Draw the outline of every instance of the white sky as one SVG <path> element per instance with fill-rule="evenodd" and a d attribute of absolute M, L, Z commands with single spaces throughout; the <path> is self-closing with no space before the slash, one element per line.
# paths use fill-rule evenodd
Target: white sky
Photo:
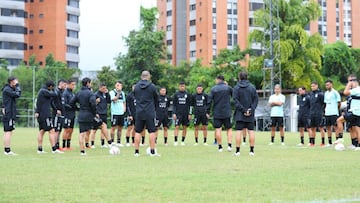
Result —
<path fill-rule="evenodd" d="M 104 0 L 100 1 L 96 0 L 80 0 L 80 41 L 81 45 L 79 50 L 80 54 L 80 61 L 79 68 L 83 70 L 100 70 L 102 66 L 108 66 L 115 67 L 113 58 L 117 56 L 119 52 L 125 53 L 128 51 L 122 38 L 124 36 L 128 36 L 130 30 L 139 29 L 140 17 L 140 5 L 147 7 L 156 7 L 156 0 Z"/>

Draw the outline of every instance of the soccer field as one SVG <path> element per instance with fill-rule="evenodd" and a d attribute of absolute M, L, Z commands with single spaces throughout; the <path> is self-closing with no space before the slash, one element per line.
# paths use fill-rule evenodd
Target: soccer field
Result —
<path fill-rule="evenodd" d="M 359 165 L 360 152 L 347 150 L 343 151 L 336 151 L 332 148 L 308 147 L 295 147 L 299 140 L 297 133 L 286 133 L 285 146 L 279 145 L 279 136 L 275 140 L 275 145 L 268 147 L 269 133 L 257 132 L 256 137 L 255 156 L 249 156 L 249 145 L 241 146 L 241 157 L 232 156 L 234 152 L 218 152 L 216 146 L 212 145 L 214 132 L 209 133 L 209 146 L 193 146 L 194 140 L 194 133 L 190 129 L 186 142 L 186 146 L 173 146 L 173 133 L 170 132 L 169 147 L 162 146 L 162 132 L 160 133 L 158 151 L 162 157 L 150 157 L 145 154 L 146 147 L 141 148 L 141 157 L 133 157 L 134 147 L 122 147 L 120 155 L 114 156 L 109 154 L 107 149 L 99 148 L 99 135 L 97 135 L 96 148 L 87 150 L 87 156 L 80 156 L 78 141 L 78 129 L 73 137 L 72 145 L 74 149 L 63 154 L 37 154 L 37 129 L 29 128 L 17 128 L 12 139 L 12 149 L 18 156 L 0 156 L 0 202 L 360 202 Z M 44 151 L 51 152 L 47 134 L 44 141 Z M 345 134 L 346 147 L 349 143 L 349 135 Z M 223 132 L 223 141 L 225 141 L 225 132 Z M 317 144 L 321 138 L 317 138 Z"/>

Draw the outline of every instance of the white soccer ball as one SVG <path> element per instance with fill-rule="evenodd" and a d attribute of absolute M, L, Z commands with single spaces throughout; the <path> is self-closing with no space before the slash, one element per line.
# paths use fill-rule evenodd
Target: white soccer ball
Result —
<path fill-rule="evenodd" d="M 116 146 L 111 146 L 109 150 L 109 154 L 113 155 L 117 155 L 120 154 L 120 149 Z"/>
<path fill-rule="evenodd" d="M 345 147 L 343 143 L 337 143 L 334 148 L 335 148 L 336 151 L 341 151 L 345 150 Z"/>
<path fill-rule="evenodd" d="M 151 151 L 150 147 L 147 147 L 146 152 L 147 155 L 150 155 Z M 155 147 L 155 154 L 157 154 L 157 149 Z"/>

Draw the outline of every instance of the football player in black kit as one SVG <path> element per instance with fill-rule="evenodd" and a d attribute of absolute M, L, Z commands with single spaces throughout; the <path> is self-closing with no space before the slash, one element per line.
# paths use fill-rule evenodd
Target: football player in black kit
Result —
<path fill-rule="evenodd" d="M 71 139 L 73 131 L 75 119 L 76 109 L 70 106 L 70 102 L 71 100 L 75 95 L 73 91 L 75 90 L 76 84 L 74 80 L 69 80 L 67 83 L 67 87 L 63 94 L 65 106 L 64 119 L 64 124 L 63 126 L 64 130 L 62 136 L 63 139 L 62 150 L 71 150 Z"/>
<path fill-rule="evenodd" d="M 316 129 L 321 127 L 322 120 L 324 109 L 324 95 L 318 87 L 318 83 L 314 81 L 314 82 L 311 83 L 311 89 L 312 91 L 309 96 L 310 96 L 310 125 L 309 127 L 311 128 L 310 133 L 310 141 L 309 146 L 315 146 Z"/>
<path fill-rule="evenodd" d="M 106 146 L 105 143 L 105 138 L 109 139 L 108 138 L 107 119 L 108 106 L 111 102 L 109 92 L 105 83 L 101 83 L 98 90 L 95 94 L 96 100 L 96 112 L 101 120 L 102 124 L 94 125 L 92 131 L 91 129 L 90 137 L 91 143 L 90 148 L 95 148 L 95 138 L 96 132 L 99 128 L 101 131 L 101 145 L 102 147 Z M 88 136 L 85 140 L 85 146 L 89 148 L 89 144 L 88 142 L 89 138 Z"/>
<path fill-rule="evenodd" d="M 132 85 L 132 90 L 126 97 L 126 102 L 127 108 L 126 106 L 127 114 L 127 121 L 126 140 L 126 146 L 129 147 L 130 145 L 130 136 L 131 134 L 132 142 L 133 146 L 134 144 L 135 133 L 134 129 L 135 119 L 136 108 L 135 110 L 136 101 L 134 95 L 135 84 Z"/>
<path fill-rule="evenodd" d="M 193 145 L 198 145 L 198 136 L 200 128 L 200 124 L 201 125 L 201 129 L 203 133 L 203 144 L 207 146 L 207 129 L 209 114 L 210 109 L 209 109 L 207 104 L 208 102 L 208 95 L 203 92 L 203 88 L 201 84 L 198 84 L 196 90 L 196 94 L 194 94 L 192 99 L 193 105 L 192 103 L 193 108 L 194 120 L 195 132 L 194 130 L 195 138 L 195 144 Z"/>
<path fill-rule="evenodd" d="M 55 92 L 57 95 L 54 100 L 54 104 L 52 104 L 56 106 L 56 108 L 60 110 L 60 114 L 55 114 L 53 120 L 54 128 L 56 136 L 55 138 L 56 142 L 56 144 L 55 144 L 57 149 L 60 149 L 59 142 L 60 134 L 62 130 L 64 121 L 65 103 L 65 99 L 63 95 L 67 85 L 67 82 L 64 80 L 62 79 L 58 81 L 58 86 L 55 90 Z"/>
<path fill-rule="evenodd" d="M 49 132 L 49 137 L 52 148 L 52 153 L 64 153 L 56 148 L 56 134 L 54 129 L 53 120 L 53 116 L 55 113 L 59 115 L 61 114 L 61 111 L 54 106 L 53 107 L 53 102 L 57 94 L 53 91 L 55 86 L 54 81 L 47 81 L 45 87 L 41 88 L 38 94 L 36 105 L 35 118 L 37 118 L 39 125 L 38 144 L 38 148 L 37 153 L 41 154 L 46 153 L 42 147 L 43 139 L 45 132 Z"/>
<path fill-rule="evenodd" d="M 166 95 L 167 91 L 165 87 L 161 87 L 159 91 L 159 95 L 157 104 L 156 105 L 156 119 L 155 123 L 157 128 L 157 130 L 155 133 L 155 135 L 156 139 L 158 135 L 158 130 L 162 124 L 164 136 L 164 145 L 168 145 L 167 139 L 168 137 L 168 129 L 170 122 L 169 118 L 168 117 L 168 111 L 170 104 L 170 98 Z"/>
<path fill-rule="evenodd" d="M 174 139 L 174 146 L 178 146 L 178 137 L 180 125 L 183 127 L 182 134 L 182 140 L 181 145 L 184 146 L 185 144 L 184 140 L 185 141 L 187 130 L 188 125 L 189 127 L 189 122 L 191 119 L 190 109 L 191 103 L 191 94 L 186 91 L 186 87 L 184 82 L 180 82 L 179 85 L 179 91 L 178 91 L 174 94 L 173 101 L 173 118 L 175 122 Z"/>
<path fill-rule="evenodd" d="M 5 85 L 2 90 L 2 98 L 3 104 L 2 108 L 4 132 L 4 154 L 7 155 L 16 155 L 15 153 L 11 151 L 10 144 L 11 140 L 12 132 L 15 128 L 16 112 L 16 99 L 20 97 L 21 95 L 21 91 L 20 87 L 16 78 L 12 76 L 11 75 L 8 79 L 8 84 Z"/>
<path fill-rule="evenodd" d="M 306 88 L 303 86 L 298 89 L 299 98 L 298 103 L 299 107 L 298 114 L 298 126 L 300 134 L 300 143 L 296 146 L 304 146 L 304 134 L 305 128 L 306 128 L 309 134 L 309 138 L 310 136 L 309 120 L 310 104 L 310 98 L 308 94 L 306 92 Z"/>

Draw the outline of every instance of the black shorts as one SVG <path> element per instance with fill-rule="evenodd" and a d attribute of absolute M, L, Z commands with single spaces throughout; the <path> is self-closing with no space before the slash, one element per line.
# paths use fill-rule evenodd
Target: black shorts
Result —
<path fill-rule="evenodd" d="M 307 117 L 298 117 L 298 128 L 309 128 L 310 124 L 310 119 Z"/>
<path fill-rule="evenodd" d="M 321 117 L 311 117 L 310 120 L 310 127 L 312 128 L 321 127 L 323 120 L 323 118 Z"/>
<path fill-rule="evenodd" d="M 271 127 L 283 127 L 283 117 L 271 117 Z"/>
<path fill-rule="evenodd" d="M 249 130 L 254 130 L 255 125 L 254 122 L 249 122 L 237 121 L 235 125 L 235 129 L 238 130 L 248 129 Z"/>
<path fill-rule="evenodd" d="M 181 126 L 179 125 L 185 126 L 189 126 L 190 122 L 189 123 L 188 115 L 178 115 L 177 113 L 176 117 L 177 117 L 175 121 L 175 126 Z"/>
<path fill-rule="evenodd" d="M 93 122 L 79 122 L 79 132 L 81 133 L 86 132 L 92 129 L 93 129 Z"/>
<path fill-rule="evenodd" d="M 64 123 L 63 128 L 65 129 L 70 128 L 74 128 L 75 118 L 64 118 Z"/>
<path fill-rule="evenodd" d="M 4 132 L 9 132 L 14 130 L 15 128 L 15 121 L 14 119 L 10 119 L 8 120 L 3 120 L 4 130 Z"/>
<path fill-rule="evenodd" d="M 338 117 L 339 116 L 333 115 L 331 116 L 325 116 L 325 126 L 336 126 L 336 121 Z"/>
<path fill-rule="evenodd" d="M 353 115 L 351 121 L 351 125 L 354 126 L 360 127 L 360 116 Z"/>
<path fill-rule="evenodd" d="M 214 128 L 221 128 L 223 125 L 226 130 L 231 128 L 232 126 L 230 119 L 231 118 L 218 119 L 214 118 L 213 125 Z"/>
<path fill-rule="evenodd" d="M 63 117 L 55 116 L 53 119 L 53 123 L 55 131 L 56 132 L 61 132 L 61 131 L 63 127 L 64 122 L 64 118 Z"/>
<path fill-rule="evenodd" d="M 194 125 L 197 126 L 201 124 L 202 125 L 207 126 L 208 124 L 208 119 L 206 115 L 195 115 L 194 118 Z"/>
<path fill-rule="evenodd" d="M 107 119 L 107 115 L 105 114 L 99 114 L 99 118 L 100 118 L 103 124 L 104 122 L 107 126 L 107 121 L 106 123 Z M 94 120 L 93 129 L 94 130 L 96 130 L 101 128 L 101 125 L 99 124 L 95 121 Z"/>
<path fill-rule="evenodd" d="M 53 119 L 51 118 L 48 118 L 39 120 L 38 118 L 39 130 L 49 131 L 53 129 L 54 129 L 53 123 Z"/>
<path fill-rule="evenodd" d="M 145 128 L 146 126 L 146 130 L 147 129 L 149 133 L 152 133 L 156 131 L 155 123 L 155 119 L 154 118 L 150 118 L 146 120 L 138 119 L 136 119 L 135 124 L 135 132 L 137 133 L 141 133 Z"/>
<path fill-rule="evenodd" d="M 170 125 L 170 119 L 166 116 L 160 116 L 156 118 L 155 123 L 155 124 L 157 128 L 161 126 L 162 125 L 164 127 L 168 128 Z"/>
<path fill-rule="evenodd" d="M 123 126 L 124 124 L 124 115 L 112 115 L 111 122 L 111 126 Z"/>

